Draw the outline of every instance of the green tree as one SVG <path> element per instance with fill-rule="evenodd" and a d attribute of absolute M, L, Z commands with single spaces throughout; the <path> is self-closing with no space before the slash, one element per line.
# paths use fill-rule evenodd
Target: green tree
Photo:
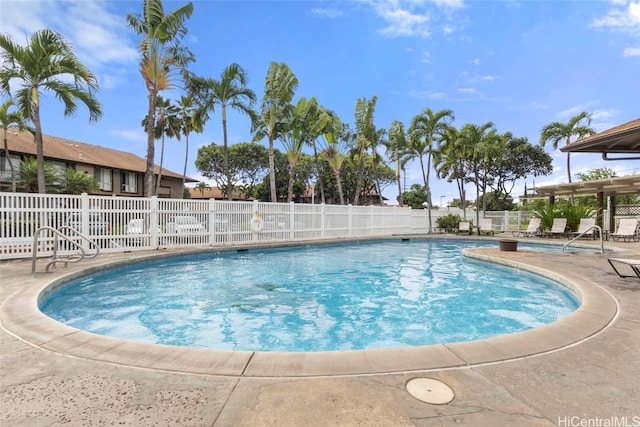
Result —
<path fill-rule="evenodd" d="M 489 185 L 493 190 L 491 194 L 493 198 L 492 206 L 509 206 L 507 198 L 509 198 L 516 181 L 531 175 L 535 177 L 549 175 L 553 172 L 552 157 L 540 147 L 531 145 L 526 138 L 518 138 L 507 132 L 497 142 L 494 159 L 490 164 L 491 166 L 490 174 L 492 178 Z"/>
<path fill-rule="evenodd" d="M 276 185 L 276 173 L 274 140 L 279 139 L 286 130 L 286 119 L 287 111 L 292 108 L 290 104 L 298 86 L 298 80 L 286 63 L 272 62 L 269 67 L 265 81 L 265 89 L 260 108 L 260 114 L 253 123 L 254 143 L 268 137 L 269 161 L 269 168 L 270 200 L 275 203 L 278 199 L 278 193 Z"/>
<path fill-rule="evenodd" d="M 436 172 L 439 178 L 446 178 L 448 182 L 456 182 L 457 187 L 460 198 L 457 200 L 458 206 L 468 206 L 464 185 L 467 180 L 469 161 L 472 156 L 473 148 L 469 144 L 469 140 L 460 136 L 460 131 L 452 126 L 447 126 L 442 136 L 441 144 L 439 148 L 434 154 L 434 163 L 436 166 Z M 464 219 L 466 220 L 466 208 L 463 212 Z M 452 201 L 451 206 L 454 206 Z"/>
<path fill-rule="evenodd" d="M 346 149 L 343 144 L 344 140 L 343 138 L 345 125 L 344 126 L 335 115 L 332 119 L 330 126 L 327 127 L 323 135 L 327 143 L 327 147 L 324 152 L 324 156 L 333 175 L 336 183 L 340 205 L 344 205 L 345 201 L 344 192 L 342 187 L 341 172 L 342 166 L 347 156 L 345 154 Z M 321 179 L 319 180 L 322 182 L 325 180 Z"/>
<path fill-rule="evenodd" d="M 223 147 L 225 170 L 230 174 L 228 154 L 227 107 L 247 115 L 253 123 L 256 117 L 252 107 L 256 100 L 256 95 L 251 89 L 247 88 L 247 74 L 240 65 L 233 63 L 225 68 L 222 72 L 219 80 L 199 77 L 191 77 L 187 79 L 187 87 L 203 108 L 206 114 L 213 112 L 216 106 L 220 107 L 221 111 L 223 135 Z M 230 201 L 232 198 L 232 188 L 228 187 L 226 191 Z M 227 176 L 226 182 L 231 185 L 231 177 Z"/>
<path fill-rule="evenodd" d="M 165 15 L 162 0 L 144 0 L 142 15 L 128 14 L 127 19 L 128 24 L 136 34 L 143 36 L 140 45 L 141 59 L 139 68 L 148 92 L 147 139 L 146 171 L 144 181 L 144 195 L 149 198 L 154 192 L 155 140 L 155 116 L 156 98 L 161 91 L 176 87 L 176 81 L 179 74 L 184 72 L 188 64 L 194 60 L 193 54 L 185 47 L 180 44 L 187 30 L 184 24 L 193 12 L 193 3 L 188 3 Z"/>
<path fill-rule="evenodd" d="M 406 163 L 410 160 L 411 156 L 408 144 L 407 136 L 402 122 L 395 120 L 391 124 L 388 133 L 388 138 L 386 144 L 386 153 L 394 164 L 395 165 L 396 181 L 398 189 L 397 201 L 401 207 L 403 203 L 401 180 L 401 171 L 404 170 Z"/>
<path fill-rule="evenodd" d="M 9 99 L 0 105 L 0 125 L 3 129 L 3 139 L 5 156 L 5 160 L 8 164 L 10 170 L 11 188 L 11 192 L 16 192 L 17 180 L 17 175 L 9 152 L 8 143 L 8 128 L 12 126 L 17 127 L 19 131 L 23 131 L 27 129 L 33 133 L 33 129 L 27 127 L 21 115 L 17 112 L 9 112 L 9 108 L 13 105 L 13 100 Z"/>
<path fill-rule="evenodd" d="M 552 142 L 554 149 L 557 149 L 560 141 L 565 141 L 565 147 L 571 143 L 571 137 L 576 135 L 579 139 L 594 134 L 595 130 L 589 126 L 591 122 L 591 115 L 586 112 L 581 112 L 570 119 L 568 123 L 553 122 L 543 127 L 540 138 L 540 145 L 544 147 L 547 142 Z M 567 166 L 568 182 L 572 183 L 570 164 L 570 152 L 567 152 Z M 581 123 L 586 120 L 586 125 Z"/>
<path fill-rule="evenodd" d="M 445 109 L 434 112 L 428 107 L 421 114 L 417 115 L 412 119 L 409 131 L 409 146 L 415 158 L 419 159 L 422 171 L 427 198 L 428 220 L 428 231 L 430 234 L 432 230 L 431 223 L 431 218 L 432 200 L 430 186 L 430 177 L 431 165 L 434 149 L 434 144 L 441 142 L 445 132 L 449 123 L 455 119 L 453 111 Z M 427 156 L 427 164 L 425 169 L 423 158 Z"/>
<path fill-rule="evenodd" d="M 419 184 L 412 184 L 409 190 L 403 193 L 403 199 L 406 205 L 407 205 L 413 209 L 424 209 L 427 198 L 426 190 L 424 186 Z"/>
<path fill-rule="evenodd" d="M 359 205 L 359 199 L 363 185 L 366 152 L 377 138 L 377 131 L 374 121 L 375 109 L 377 101 L 377 96 L 373 96 L 371 100 L 364 98 L 357 99 L 355 110 L 355 128 L 356 126 L 355 139 L 354 156 L 357 160 L 358 166 L 356 170 L 354 195 L 353 200 L 353 205 Z"/>
<path fill-rule="evenodd" d="M 594 168 L 585 173 L 578 173 L 577 175 L 580 181 L 588 181 L 604 179 L 618 177 L 615 171 L 609 168 Z"/>
<path fill-rule="evenodd" d="M 182 122 L 179 116 L 179 109 L 175 106 L 171 104 L 171 100 L 158 96 L 156 99 L 156 108 L 154 114 L 158 114 L 158 118 L 154 132 L 154 138 L 161 141 L 161 146 L 159 171 L 156 183 L 155 194 L 158 194 L 162 177 L 165 146 L 165 136 L 180 139 Z M 143 128 L 146 128 L 149 119 L 146 116 L 142 121 Z"/>
<path fill-rule="evenodd" d="M 268 152 L 266 148 L 258 144 L 245 143 L 234 144 L 228 148 L 228 163 L 230 174 L 225 170 L 224 151 L 223 147 L 214 143 L 199 148 L 195 163 L 197 168 L 202 175 L 214 181 L 220 187 L 223 194 L 227 197 L 228 188 L 234 189 L 244 184 L 242 191 L 245 195 L 250 195 L 257 182 L 261 181 L 266 174 L 268 163 Z M 231 186 L 227 181 L 230 176 Z"/>
<path fill-rule="evenodd" d="M 482 125 L 467 124 L 462 127 L 458 136 L 462 139 L 462 144 L 470 151 L 467 156 L 468 167 L 466 168 L 469 173 L 466 179 L 469 182 L 473 182 L 476 188 L 476 224 L 479 224 L 479 204 L 484 201 L 484 197 L 491 178 L 490 174 L 491 164 L 495 159 L 495 153 L 499 150 L 501 137 L 497 132 L 492 122 L 488 122 Z M 483 204 L 483 211 L 486 211 L 486 205 Z"/>
<path fill-rule="evenodd" d="M 23 160 L 20 164 L 18 172 L 18 186 L 28 193 L 39 193 L 39 180 L 40 166 L 37 159 L 30 157 Z M 42 164 L 45 174 L 46 192 L 54 191 L 59 180 L 59 177 L 52 163 L 47 161 Z"/>
<path fill-rule="evenodd" d="M 204 195 L 205 190 L 210 189 L 210 186 L 205 182 L 198 182 L 198 184 L 194 187 L 200 192 L 201 196 L 202 198 Z"/>
<path fill-rule="evenodd" d="M 201 133 L 203 130 L 203 123 L 204 121 L 202 111 L 199 109 L 195 108 L 192 95 L 181 96 L 177 106 L 179 110 L 178 115 L 181 125 L 180 130 L 185 137 L 185 158 L 182 177 L 182 188 L 185 188 L 187 165 L 188 165 L 189 145 L 189 137 L 192 132 Z"/>
<path fill-rule="evenodd" d="M 97 121 L 102 115 L 101 105 L 93 94 L 98 90 L 98 82 L 95 75 L 79 61 L 71 47 L 59 33 L 46 29 L 34 32 L 25 47 L 17 44 L 7 35 L 0 33 L 0 92 L 11 94 L 10 84 L 15 81 L 20 87 L 13 97 L 22 117 L 33 122 L 35 129 L 36 152 L 38 169 L 37 180 L 39 193 L 46 193 L 46 178 L 44 162 L 44 151 L 42 125 L 40 116 L 41 96 L 44 91 L 53 92 L 56 97 L 64 103 L 64 117 L 72 116 L 76 113 L 78 100 L 88 107 L 91 121 Z M 72 82 L 68 82 L 71 76 Z"/>
<path fill-rule="evenodd" d="M 84 193 L 89 193 L 98 189 L 99 183 L 95 177 L 83 172 L 77 171 L 71 168 L 66 168 L 62 174 L 59 177 L 57 185 L 60 193 L 67 194 L 73 194 L 78 195 Z"/>

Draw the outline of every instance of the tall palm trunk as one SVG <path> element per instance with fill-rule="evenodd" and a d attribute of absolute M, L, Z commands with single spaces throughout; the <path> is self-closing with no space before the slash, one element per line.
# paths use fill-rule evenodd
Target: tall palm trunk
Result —
<path fill-rule="evenodd" d="M 400 162 L 399 158 L 397 159 L 396 160 L 396 180 L 398 188 L 398 202 L 401 207 L 403 204 L 402 194 L 401 181 L 401 175 Z"/>
<path fill-rule="evenodd" d="M 4 148 L 6 161 L 8 162 L 10 168 L 11 180 L 11 192 L 16 192 L 16 176 L 13 164 L 11 161 L 8 145 L 8 132 L 6 128 L 3 129 Z"/>
<path fill-rule="evenodd" d="M 227 198 L 230 202 L 232 199 L 233 184 L 232 183 L 229 162 L 228 142 L 227 135 L 227 120 L 226 107 L 223 103 L 222 108 L 222 115 L 223 137 L 223 164 L 225 176 L 227 183 Z"/>
<path fill-rule="evenodd" d="M 322 171 L 321 164 L 318 157 L 317 148 L 315 141 L 313 143 L 314 158 L 315 160 L 316 172 L 319 180 L 321 197 L 321 203 L 324 204 L 325 202 L 325 192 L 324 185 L 322 177 Z"/>
<path fill-rule="evenodd" d="M 287 195 L 287 201 L 288 203 L 292 202 L 293 198 L 293 190 L 295 178 L 295 172 L 297 164 L 295 163 L 290 163 L 289 170 L 289 177 Z"/>
<path fill-rule="evenodd" d="M 570 152 L 567 152 L 567 167 L 568 179 L 568 183 L 572 183 L 571 175 L 570 156 Z M 565 145 L 569 145 L 571 139 L 567 138 L 566 143 Z"/>
<path fill-rule="evenodd" d="M 277 202 L 276 182 L 275 175 L 275 168 L 274 149 L 274 145 L 273 136 L 271 133 L 268 138 L 269 140 L 269 160 L 270 178 L 270 182 L 271 202 Z"/>
<path fill-rule="evenodd" d="M 155 195 L 159 194 L 161 180 L 162 176 L 163 168 L 163 161 L 165 145 L 165 136 L 163 131 L 161 142 L 161 150 L 159 167 L 159 171 L 157 180 L 156 185 Z"/>
<path fill-rule="evenodd" d="M 154 130 L 155 126 L 155 108 L 157 93 L 150 85 L 148 85 L 149 95 L 149 103 L 147 119 L 147 144 L 146 167 L 144 182 L 144 197 L 150 197 L 154 195 L 154 175 L 155 153 L 155 134 Z"/>
<path fill-rule="evenodd" d="M 38 87 L 31 87 L 32 95 L 32 101 L 31 108 L 33 120 L 35 128 L 36 149 L 37 169 L 37 174 L 38 192 L 43 194 L 46 193 L 46 182 L 44 164 L 44 156 L 43 139 L 40 114 L 39 96 Z"/>
<path fill-rule="evenodd" d="M 182 184 L 181 188 L 183 189 L 182 194 L 182 198 L 184 198 L 184 193 L 186 178 L 186 174 L 188 162 L 189 142 L 189 132 L 185 132 L 185 160 L 184 164 L 182 180 Z"/>
<path fill-rule="evenodd" d="M 362 150 L 359 154 L 358 172 L 356 178 L 356 184 L 353 205 L 358 206 L 359 204 L 359 198 L 361 190 L 362 184 L 362 179 L 364 171 L 364 153 Z"/>
<path fill-rule="evenodd" d="M 432 231 L 432 200 L 430 186 L 430 175 L 431 165 L 432 151 L 429 147 L 427 158 L 428 159 L 427 164 L 425 187 L 427 202 L 428 216 L 428 220 L 429 224 L 428 231 L 430 234 Z M 431 148 L 431 143 L 430 146 Z"/>

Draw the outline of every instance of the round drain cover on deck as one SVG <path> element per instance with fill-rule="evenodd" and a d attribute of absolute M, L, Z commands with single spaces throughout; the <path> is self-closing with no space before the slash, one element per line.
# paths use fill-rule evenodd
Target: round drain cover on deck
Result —
<path fill-rule="evenodd" d="M 414 378 L 407 382 L 406 387 L 407 391 L 414 397 L 417 399 L 427 403 L 440 405 L 449 403 L 454 399 L 454 394 L 451 388 L 442 382 L 434 379 L 426 378 Z"/>

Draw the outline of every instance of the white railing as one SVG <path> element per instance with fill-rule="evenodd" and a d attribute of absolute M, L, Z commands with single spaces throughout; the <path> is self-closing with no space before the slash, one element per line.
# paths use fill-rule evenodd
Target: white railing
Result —
<path fill-rule="evenodd" d="M 396 207 L 280 203 L 177 199 L 76 195 L 59 195 L 24 193 L 0 193 L 0 259 L 27 258 L 33 253 L 33 236 L 38 228 L 70 226 L 99 245 L 101 252 L 115 252 L 144 250 L 180 246 L 218 246 L 286 241 L 368 237 L 426 233 L 429 228 L 427 211 Z M 529 214 L 524 212 L 493 212 L 486 215 L 493 217 L 494 230 L 517 230 Z M 464 216 L 462 211 L 456 208 L 432 210 L 432 230 L 438 230 L 437 219 L 448 214 Z M 37 257 L 50 256 L 52 244 L 41 239 L 36 244 Z M 258 232 L 251 230 L 251 221 L 258 212 L 263 222 L 262 230 Z M 475 219 L 475 212 L 468 211 L 467 218 Z M 179 225 L 183 221 L 193 221 L 195 225 Z"/>

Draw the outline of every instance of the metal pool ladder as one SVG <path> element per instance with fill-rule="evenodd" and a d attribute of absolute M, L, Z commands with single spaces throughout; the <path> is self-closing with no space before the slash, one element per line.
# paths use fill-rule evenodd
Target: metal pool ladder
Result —
<path fill-rule="evenodd" d="M 100 251 L 100 249 L 96 242 L 69 226 L 62 226 L 57 229 L 48 226 L 44 226 L 37 229 L 34 235 L 32 250 L 32 273 L 36 273 L 37 251 L 38 242 L 42 231 L 47 231 L 53 233 L 54 238 L 53 243 L 53 254 L 51 259 L 46 266 L 45 271 L 49 272 L 50 267 L 56 263 L 63 262 L 65 268 L 69 262 L 79 262 L 86 258 L 89 259 L 97 257 Z M 88 256 L 86 251 L 81 244 L 73 240 L 69 236 L 62 233 L 62 230 L 70 231 L 74 235 L 86 241 L 96 249 L 95 253 Z M 80 251 L 76 254 L 65 256 L 58 256 L 59 243 L 61 239 L 67 242 L 73 247 Z"/>
<path fill-rule="evenodd" d="M 566 247 L 567 247 L 572 243 L 590 231 L 596 229 L 598 232 L 600 243 L 600 253 L 604 253 L 603 236 L 601 227 L 597 226 L 598 225 L 593 225 L 575 237 L 565 244 L 563 245 L 562 250 L 564 252 Z"/>

